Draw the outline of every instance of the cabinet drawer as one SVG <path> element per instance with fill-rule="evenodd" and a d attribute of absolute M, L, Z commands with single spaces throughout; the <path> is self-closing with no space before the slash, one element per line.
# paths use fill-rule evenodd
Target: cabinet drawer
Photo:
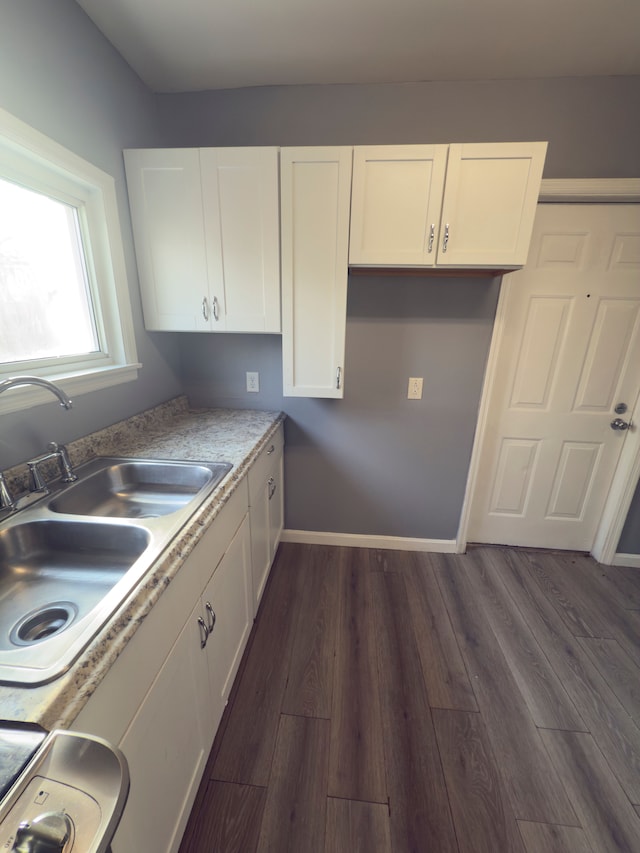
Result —
<path fill-rule="evenodd" d="M 254 506 L 263 487 L 265 482 L 271 474 L 273 465 L 280 456 L 282 452 L 284 444 L 284 436 L 283 427 L 281 424 L 277 431 L 271 438 L 259 455 L 255 462 L 251 467 L 248 473 L 249 489 L 249 505 Z"/>

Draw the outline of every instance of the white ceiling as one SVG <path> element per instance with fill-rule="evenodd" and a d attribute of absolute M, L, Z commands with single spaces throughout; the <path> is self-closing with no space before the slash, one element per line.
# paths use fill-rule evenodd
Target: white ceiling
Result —
<path fill-rule="evenodd" d="M 158 92 L 178 92 L 262 85 L 401 82 L 640 74 L 640 0 L 313 0 L 76 0 L 150 88 Z"/>

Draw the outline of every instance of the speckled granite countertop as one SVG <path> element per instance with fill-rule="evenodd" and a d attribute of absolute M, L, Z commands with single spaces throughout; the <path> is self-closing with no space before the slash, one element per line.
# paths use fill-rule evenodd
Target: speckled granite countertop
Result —
<path fill-rule="evenodd" d="M 97 455 L 124 456 L 230 462 L 234 467 L 214 491 L 200 506 L 143 578 L 138 586 L 65 674 L 49 684 L 24 688 L 0 683 L 0 719 L 21 720 L 37 723 L 48 729 L 69 727 L 186 559 L 284 418 L 283 413 L 228 409 L 189 410 L 186 398 L 181 397 L 72 443 L 68 447 L 72 463 L 77 466 Z M 5 473 L 11 487 L 19 492 L 23 487 L 23 465 Z"/>

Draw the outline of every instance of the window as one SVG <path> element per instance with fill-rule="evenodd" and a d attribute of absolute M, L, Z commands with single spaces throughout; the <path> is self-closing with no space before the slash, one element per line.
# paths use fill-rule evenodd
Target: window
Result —
<path fill-rule="evenodd" d="M 137 361 L 113 178 L 0 110 L 0 378 L 26 374 L 44 376 L 59 383 L 72 398 L 80 393 L 135 379 L 137 375 Z M 0 396 L 0 411 L 22 409 L 49 399 L 46 393 L 30 385 Z"/>

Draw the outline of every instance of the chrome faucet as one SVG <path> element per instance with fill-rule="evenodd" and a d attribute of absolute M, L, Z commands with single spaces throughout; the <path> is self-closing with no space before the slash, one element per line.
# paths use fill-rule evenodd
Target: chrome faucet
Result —
<path fill-rule="evenodd" d="M 63 407 L 68 410 L 72 408 L 72 402 L 63 390 L 53 383 L 45 379 L 34 376 L 16 376 L 0 382 L 0 394 L 12 388 L 24 386 L 33 385 L 45 388 L 51 391 L 58 399 Z"/>
<path fill-rule="evenodd" d="M 4 511 L 13 512 L 20 508 L 20 505 L 32 500 L 34 495 L 48 494 L 48 488 L 38 467 L 40 463 L 56 458 L 59 464 L 62 482 L 69 483 L 77 479 L 71 465 L 67 451 L 64 445 L 58 445 L 54 441 L 48 445 L 48 452 L 28 463 L 30 475 L 30 493 L 17 499 L 12 497 L 2 472 L 0 472 L 0 512 Z M 0 394 L 12 388 L 31 385 L 42 387 L 51 391 L 58 399 L 61 405 L 67 410 L 72 409 L 72 402 L 63 390 L 48 380 L 34 376 L 16 376 L 0 382 Z"/>

